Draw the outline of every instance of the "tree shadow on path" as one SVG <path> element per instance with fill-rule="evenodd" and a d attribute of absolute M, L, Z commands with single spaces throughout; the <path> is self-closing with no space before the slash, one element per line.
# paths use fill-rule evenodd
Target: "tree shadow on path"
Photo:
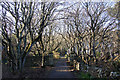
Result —
<path fill-rule="evenodd" d="M 72 72 L 73 70 L 72 66 L 67 66 L 66 61 L 66 59 L 62 58 L 64 59 L 59 59 L 56 64 L 55 67 L 53 67 L 51 71 L 49 73 L 47 77 L 48 78 L 74 78 L 74 76 Z"/>

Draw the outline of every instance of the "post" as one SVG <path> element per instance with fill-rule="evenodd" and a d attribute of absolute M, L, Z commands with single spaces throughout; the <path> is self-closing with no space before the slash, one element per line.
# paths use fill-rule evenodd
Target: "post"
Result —
<path fill-rule="evenodd" d="M 53 66 L 53 53 L 49 53 L 49 65 L 52 66 Z"/>
<path fill-rule="evenodd" d="M 76 70 L 79 70 L 79 62 L 76 62 Z"/>

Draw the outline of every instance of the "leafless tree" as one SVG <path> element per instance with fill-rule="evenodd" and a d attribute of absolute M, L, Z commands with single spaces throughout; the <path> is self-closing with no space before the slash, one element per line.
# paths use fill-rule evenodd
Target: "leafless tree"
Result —
<path fill-rule="evenodd" d="M 25 62 L 26 57 L 29 53 L 31 50 L 32 46 L 36 44 L 37 41 L 38 43 L 39 41 L 41 49 L 43 55 L 44 53 L 44 47 L 42 38 L 43 32 L 45 27 L 53 23 L 54 14 L 56 10 L 56 8 L 59 4 L 56 2 L 2 2 L 1 5 L 3 10 L 2 11 L 3 24 L 2 25 L 2 36 L 4 37 L 2 41 L 3 41 L 3 45 L 7 46 L 6 47 L 7 54 L 9 57 L 10 61 L 12 61 L 12 66 L 13 68 L 17 67 L 16 69 L 21 72 L 22 72 Z M 16 48 L 16 53 L 12 52 L 15 51 L 13 48 L 13 42 L 11 36 L 14 35 L 16 43 L 14 45 Z M 44 56 L 42 56 L 42 67 L 44 64 Z M 15 71 L 14 69 L 11 70 Z"/>

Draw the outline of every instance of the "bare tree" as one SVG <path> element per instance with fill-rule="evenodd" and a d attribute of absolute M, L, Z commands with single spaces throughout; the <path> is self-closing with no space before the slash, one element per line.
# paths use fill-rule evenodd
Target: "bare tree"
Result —
<path fill-rule="evenodd" d="M 55 9 L 58 5 L 58 3 L 52 2 L 18 2 L 2 2 L 1 5 L 3 9 L 2 15 L 3 19 L 2 32 L 3 37 L 4 37 L 2 41 L 4 42 L 2 43 L 6 46 L 6 50 L 9 57 L 12 62 L 12 64 L 13 68 L 17 67 L 17 70 L 21 72 L 21 74 L 25 63 L 26 56 L 28 55 L 31 50 L 32 46 L 38 42 L 38 41 L 40 42 L 40 46 L 42 50 L 42 54 L 44 54 L 44 47 L 42 38 L 43 32 L 45 27 L 51 24 L 52 24 L 53 18 L 54 13 L 56 9 Z M 17 47 L 16 51 L 17 51 L 16 53 L 12 52 L 14 51 L 12 47 L 13 47 L 12 40 L 11 36 L 14 35 L 15 35 L 16 44 L 15 47 Z M 44 56 L 42 58 L 42 65 L 43 67 Z M 34 18 L 38 17 L 37 18 L 37 19 Z M 13 69 L 12 69 L 13 71 L 15 70 Z"/>
<path fill-rule="evenodd" d="M 114 29 L 116 27 L 112 27 L 110 26 L 114 25 L 115 21 L 115 19 L 110 17 L 110 16 L 104 14 L 107 14 L 107 6 L 110 4 L 99 2 L 101 3 L 84 3 L 84 7 L 83 5 L 85 12 L 86 10 L 86 14 L 87 18 L 89 21 L 86 22 L 86 23 L 90 29 L 90 30 L 92 33 L 92 44 L 93 48 L 92 49 L 94 58 L 96 59 L 96 54 L 95 50 L 96 46 L 96 36 L 100 34 L 99 32 L 101 32 L 101 29 L 103 33 L 101 37 L 99 38 L 102 38 L 103 43 L 105 41 L 103 41 L 105 37 L 105 34 L 110 30 Z"/>

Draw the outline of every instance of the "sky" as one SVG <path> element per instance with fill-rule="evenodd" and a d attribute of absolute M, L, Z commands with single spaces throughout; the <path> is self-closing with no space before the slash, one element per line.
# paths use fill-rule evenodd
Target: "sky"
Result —
<path fill-rule="evenodd" d="M 60 6 L 56 9 L 60 9 L 59 10 L 63 8 L 67 7 L 77 2 L 80 2 L 80 0 L 69 0 L 70 1 L 66 0 L 61 0 L 60 3 L 62 3 L 66 1 L 67 3 L 68 4 Z M 98 1 L 96 2 L 103 1 L 104 1 L 104 0 L 85 0 L 86 1 L 91 1 L 95 2 Z M 2 7 L 0 5 L 0 14 L 2 14 Z M 11 16 L 11 14 L 9 13 L 7 13 L 7 16 Z M 16 0 L 14 0 L 7 0 L 5 1 L 10 1 L 11 2 Z M 111 7 L 112 6 L 116 3 L 111 3 Z M 59 23 L 60 26 L 63 22 L 60 22 L 62 23 Z M 109 0 L 109 3 L 110 1 L 114 1 L 113 0 Z M 39 0 L 37 1 L 41 1 L 43 0 Z M 108 1 L 108 0 L 106 0 L 105 1 L 105 2 Z M 65 26 L 61 26 L 61 28 L 63 27 Z M 19 0 L 17 0 L 17 1 L 21 1 Z M 60 0 L 57 0 L 58 2 Z M 54 0 L 51 1 L 56 1 Z M 83 0 L 81 0 L 82 2 Z M 29 1 L 30 1 L 31 0 L 29 0 Z M 49 0 L 49 1 L 50 1 L 51 0 Z M 69 2 L 67 2 L 67 1 L 68 1 Z M 1 33 L 0 32 L 0 34 L 1 34 Z"/>
<path fill-rule="evenodd" d="M 86 2 L 92 1 L 92 2 L 117 2 L 120 1 L 120 0 L 46 0 L 46 1 L 53 1 L 53 2 L 55 1 L 55 2 L 61 2 L 61 3 L 65 1 L 68 2 L 69 4 L 73 4 L 77 2 L 81 2 L 81 1 L 84 2 L 85 1 Z M 20 1 L 20 0 L 5 0 L 9 2 Z M 2 14 L 2 7 L 0 6 L 0 14 Z M 63 6 L 61 6 L 58 9 L 62 9 L 62 8 L 65 8 L 65 6 L 63 7 Z M 41 1 L 45 1 L 45 0 L 37 0 L 41 2 Z M 111 5 L 114 5 L 114 3 L 111 3 Z M 4 1 L 4 0 L 0 0 L 0 3 L 1 1 Z M 62 23 L 59 23 L 60 26 Z M 7 14 L 7 15 L 10 15 L 10 14 Z M 30 0 L 28 0 L 29 2 Z M 64 27 L 63 25 L 62 27 Z M 25 1 L 25 0 L 22 1 Z M 67 7 L 67 4 L 66 7 Z M 27 0 L 26 0 L 27 1 Z M 33 0 L 32 0 L 33 1 Z M 1 16 L 0 16 L 1 17 Z M 1 33 L 0 33 L 1 34 Z M 1 55 L 0 55 L 1 56 Z M 1 58 L 1 57 L 0 58 Z"/>

